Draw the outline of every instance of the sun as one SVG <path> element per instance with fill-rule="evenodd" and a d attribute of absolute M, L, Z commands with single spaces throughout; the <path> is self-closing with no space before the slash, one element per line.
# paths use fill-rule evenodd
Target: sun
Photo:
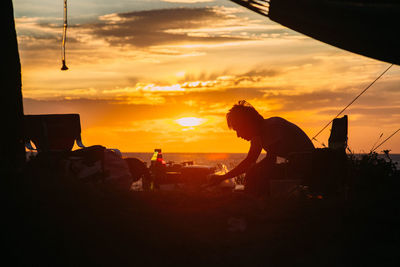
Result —
<path fill-rule="evenodd" d="M 176 122 L 182 126 L 187 127 L 192 127 L 197 126 L 203 123 L 204 121 L 204 119 L 193 117 L 182 117 L 184 118 L 177 119 Z"/>

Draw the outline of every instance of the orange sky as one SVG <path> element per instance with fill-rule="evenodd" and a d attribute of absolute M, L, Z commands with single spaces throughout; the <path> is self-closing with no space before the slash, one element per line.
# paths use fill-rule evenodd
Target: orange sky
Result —
<path fill-rule="evenodd" d="M 150 152 L 157 146 L 168 152 L 246 152 L 249 146 L 247 142 L 237 138 L 235 133 L 227 128 L 224 115 L 237 100 L 246 99 L 265 117 L 280 116 L 300 125 L 310 137 L 316 133 L 361 91 L 390 65 L 327 45 L 292 31 L 228 1 L 193 1 L 189 0 L 147 1 L 86 1 L 70 0 L 67 57 L 68 71 L 60 71 L 62 1 L 37 0 L 13 0 L 22 67 L 24 109 L 26 114 L 55 113 L 77 113 L 81 114 L 82 136 L 85 145 L 99 144 L 127 152 Z M 355 153 L 368 152 L 381 134 L 383 139 L 400 127 L 400 67 L 394 66 L 345 113 L 349 115 L 349 146 Z M 400 154 L 400 133 L 381 147 Z M 182 126 L 175 121 L 183 117 L 195 117 L 202 120 L 199 126 Z M 327 145 L 328 129 L 317 139 Z"/>

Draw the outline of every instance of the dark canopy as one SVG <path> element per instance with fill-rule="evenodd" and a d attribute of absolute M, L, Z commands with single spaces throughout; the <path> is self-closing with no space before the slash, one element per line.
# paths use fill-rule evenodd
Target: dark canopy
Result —
<path fill-rule="evenodd" d="M 236 3 L 268 17 L 272 20 L 289 28 L 323 42 L 355 53 L 394 64 L 400 65 L 400 38 L 398 37 L 400 28 L 400 1 L 396 0 L 230 0 Z"/>

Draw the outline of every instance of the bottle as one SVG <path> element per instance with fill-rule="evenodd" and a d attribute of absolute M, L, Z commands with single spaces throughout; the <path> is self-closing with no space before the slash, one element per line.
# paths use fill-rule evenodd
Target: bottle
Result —
<path fill-rule="evenodd" d="M 166 169 L 166 163 L 163 158 L 161 149 L 154 149 L 154 151 L 153 155 L 151 159 L 150 169 L 151 175 L 150 190 L 152 190 L 159 187 L 159 184 L 163 179 L 165 175 Z"/>

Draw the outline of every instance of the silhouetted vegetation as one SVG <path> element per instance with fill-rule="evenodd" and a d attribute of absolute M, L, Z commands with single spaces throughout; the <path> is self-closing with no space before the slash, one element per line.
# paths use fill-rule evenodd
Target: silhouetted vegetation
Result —
<path fill-rule="evenodd" d="M 349 185 L 351 192 L 355 198 L 370 198 L 375 199 L 392 197 L 398 194 L 397 191 L 399 190 L 400 182 L 399 170 L 397 170 L 395 161 L 394 163 L 389 154 L 389 150 L 385 150 L 382 157 L 378 153 L 374 152 L 367 154 L 357 156 L 353 154 L 349 155 L 350 168 L 349 179 Z"/>

